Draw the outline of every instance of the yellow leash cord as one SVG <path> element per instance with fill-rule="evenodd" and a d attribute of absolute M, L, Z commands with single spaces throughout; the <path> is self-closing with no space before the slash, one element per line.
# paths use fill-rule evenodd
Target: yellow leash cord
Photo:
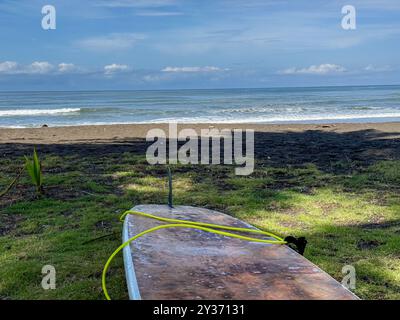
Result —
<path fill-rule="evenodd" d="M 154 219 L 159 221 L 171 223 L 186 224 L 205 227 L 216 229 L 221 229 L 234 231 L 241 232 L 253 233 L 262 235 L 266 235 L 274 238 L 280 241 L 284 241 L 282 238 L 272 233 L 256 229 L 244 228 L 234 227 L 221 225 L 206 223 L 175 219 L 167 218 L 162 217 L 137 211 L 128 210 L 120 217 L 120 221 L 123 222 L 126 216 L 129 214 L 141 216 L 152 219 Z M 275 240 L 264 240 L 261 242 L 270 241 L 266 243 L 271 243 L 276 244 Z"/>
<path fill-rule="evenodd" d="M 106 287 L 106 277 L 107 271 L 113 259 L 119 252 L 133 241 L 144 235 L 161 229 L 172 228 L 187 228 L 201 230 L 207 232 L 247 241 L 274 244 L 287 244 L 287 241 L 280 237 L 272 233 L 255 229 L 234 227 L 183 220 L 166 218 L 153 215 L 137 211 L 128 210 L 119 218 L 122 222 L 128 214 L 136 215 L 160 221 L 170 223 L 168 224 L 162 225 L 151 228 L 140 233 L 129 239 L 118 247 L 112 254 L 107 261 L 104 267 L 102 275 L 102 286 L 104 294 L 107 300 L 111 300 Z M 277 240 L 271 240 L 248 237 L 237 234 L 214 229 L 230 230 L 231 231 L 251 233 L 272 237 Z"/>

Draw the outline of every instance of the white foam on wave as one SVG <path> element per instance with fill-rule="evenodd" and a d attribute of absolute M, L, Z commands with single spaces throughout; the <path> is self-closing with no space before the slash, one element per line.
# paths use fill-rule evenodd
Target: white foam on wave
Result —
<path fill-rule="evenodd" d="M 174 118 L 165 118 L 152 120 L 146 122 L 153 123 L 165 123 L 177 121 L 184 123 L 255 123 L 269 123 L 292 122 L 322 121 L 332 121 L 366 119 L 400 118 L 400 111 L 395 113 L 363 114 L 347 114 L 325 115 L 296 115 L 288 116 L 284 115 L 268 117 L 269 116 L 257 117 L 243 117 L 239 118 L 235 117 L 230 118 L 210 117 Z"/>
<path fill-rule="evenodd" d="M 29 109 L 7 110 L 0 110 L 0 117 L 22 116 L 30 116 L 49 115 L 56 115 L 73 113 L 77 113 L 81 111 L 81 109 L 79 108 L 62 108 L 58 109 Z"/>
<path fill-rule="evenodd" d="M 280 113 L 285 112 L 292 113 L 296 112 L 298 113 L 303 112 L 307 109 L 305 107 L 287 106 L 280 106 L 279 108 L 275 106 L 271 105 L 272 106 L 264 106 L 246 107 L 234 108 L 220 109 L 210 110 L 209 112 L 213 114 L 224 113 L 229 113 L 227 114 L 234 113 L 240 114 L 263 113 Z"/>
<path fill-rule="evenodd" d="M 228 118 L 209 116 L 211 117 L 200 116 L 202 117 L 173 117 L 165 118 L 147 119 L 132 121 L 83 121 L 48 123 L 51 127 L 64 127 L 102 125 L 115 125 L 138 124 L 146 124 L 169 123 L 171 122 L 193 124 L 200 123 L 218 123 L 222 124 L 257 123 L 302 123 L 321 123 L 328 122 L 332 123 L 337 122 L 367 122 L 398 121 L 400 118 L 400 112 L 395 113 L 363 114 L 348 114 L 326 115 L 308 115 L 284 116 L 284 115 L 272 117 L 236 117 Z M 32 128 L 39 127 L 42 125 L 2 125 L 0 122 L 0 128 Z"/>

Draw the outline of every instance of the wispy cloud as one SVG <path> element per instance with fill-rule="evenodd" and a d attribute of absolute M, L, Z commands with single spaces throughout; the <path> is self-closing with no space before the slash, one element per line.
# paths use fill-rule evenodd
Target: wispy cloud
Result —
<path fill-rule="evenodd" d="M 165 74 L 165 73 L 163 74 L 149 74 L 145 75 L 142 77 L 143 81 L 148 82 L 161 82 L 171 80 L 171 78 L 169 74 Z"/>
<path fill-rule="evenodd" d="M 0 74 L 12 75 L 19 74 L 47 74 L 52 71 L 54 70 L 54 66 L 50 63 L 45 61 L 36 61 L 28 65 L 21 65 L 14 61 L 6 61 L 0 63 Z"/>
<path fill-rule="evenodd" d="M 76 71 L 78 69 L 74 64 L 70 63 L 60 63 L 58 66 L 58 71 L 62 73 L 68 73 Z"/>
<path fill-rule="evenodd" d="M 181 73 L 190 73 L 209 72 L 213 72 L 225 70 L 218 67 L 213 66 L 197 67 L 172 67 L 168 66 L 170 67 L 166 67 L 160 71 L 162 71 L 162 72 Z"/>
<path fill-rule="evenodd" d="M 278 70 L 278 74 L 290 75 L 301 74 L 308 74 L 321 75 L 334 74 L 346 72 L 346 68 L 340 65 L 326 63 L 328 64 L 313 65 L 309 67 L 303 68 L 298 68 L 294 67 L 279 71 Z"/>
<path fill-rule="evenodd" d="M 141 16 L 156 17 L 162 17 L 175 16 L 179 16 L 183 15 L 183 12 L 165 11 L 141 11 L 136 13 L 137 16 Z"/>
<path fill-rule="evenodd" d="M 73 63 L 66 63 L 64 62 L 54 65 L 46 61 L 37 61 L 26 65 L 20 64 L 14 61 L 5 61 L 0 63 L 0 75 L 8 76 L 15 75 L 19 75 L 23 76 L 32 75 L 45 76 L 49 75 L 54 76 L 61 76 L 69 74 L 74 74 L 77 76 L 97 76 L 101 78 L 103 76 L 110 76 L 125 73 L 132 70 L 128 65 L 115 63 L 106 65 L 103 67 L 96 67 L 89 69 L 84 67 L 78 66 Z"/>
<path fill-rule="evenodd" d="M 39 74 L 46 74 L 53 70 L 54 68 L 54 66 L 48 62 L 44 61 L 42 62 L 34 62 L 26 69 L 28 73 Z"/>
<path fill-rule="evenodd" d="M 364 71 L 371 72 L 382 72 L 393 71 L 393 69 L 392 67 L 387 65 L 385 66 L 377 66 L 370 64 L 364 68 Z"/>
<path fill-rule="evenodd" d="M 175 0 L 101 0 L 97 1 L 97 6 L 100 6 L 116 8 L 121 7 L 131 7 L 135 8 L 150 7 L 162 7 L 174 5 L 178 2 Z"/>
<path fill-rule="evenodd" d="M 104 73 L 107 75 L 111 75 L 116 73 L 125 72 L 129 70 L 129 65 L 117 64 L 113 63 L 115 64 L 107 65 L 104 68 Z"/>
<path fill-rule="evenodd" d="M 106 35 L 88 38 L 77 41 L 77 45 L 85 49 L 99 51 L 124 50 L 132 48 L 138 41 L 145 39 L 145 37 L 143 34 L 131 33 L 114 33 Z"/>

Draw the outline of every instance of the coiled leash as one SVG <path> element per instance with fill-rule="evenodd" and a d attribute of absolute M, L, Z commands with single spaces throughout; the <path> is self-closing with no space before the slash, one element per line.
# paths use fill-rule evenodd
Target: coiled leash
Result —
<path fill-rule="evenodd" d="M 168 224 L 161 225 L 151 228 L 140 233 L 131 238 L 122 244 L 114 251 L 105 264 L 102 275 L 102 286 L 104 294 L 107 300 L 111 300 L 106 287 L 106 277 L 107 271 L 113 259 L 119 252 L 133 241 L 147 234 L 161 229 L 172 228 L 185 228 L 201 230 L 207 232 L 222 235 L 228 237 L 235 238 L 247 241 L 264 243 L 282 245 L 287 245 L 292 244 L 296 246 L 297 251 L 301 254 L 303 254 L 307 242 L 304 237 L 298 238 L 290 236 L 284 239 L 272 233 L 255 229 L 226 226 L 207 223 L 197 222 L 175 219 L 161 217 L 137 211 L 128 210 L 119 218 L 122 223 L 127 215 L 135 215 L 152 219 L 168 223 Z M 227 230 L 237 232 L 251 233 L 271 237 L 275 239 L 262 239 L 245 236 L 230 232 L 222 231 L 223 230 Z"/>

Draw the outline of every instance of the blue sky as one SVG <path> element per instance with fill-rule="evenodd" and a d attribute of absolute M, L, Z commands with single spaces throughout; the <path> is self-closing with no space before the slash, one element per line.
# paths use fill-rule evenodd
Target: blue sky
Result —
<path fill-rule="evenodd" d="M 90 0 L 86 1 L 66 0 L 0 0 L 0 90 L 61 90 L 148 89 L 308 86 L 386 84 L 400 84 L 400 1 L 396 0 L 246 0 Z M 42 30 L 42 7 L 47 4 L 54 5 L 57 13 L 57 30 Z M 352 5 L 356 8 L 357 30 L 344 30 L 341 26 L 342 15 L 341 10 L 344 5 Z"/>

